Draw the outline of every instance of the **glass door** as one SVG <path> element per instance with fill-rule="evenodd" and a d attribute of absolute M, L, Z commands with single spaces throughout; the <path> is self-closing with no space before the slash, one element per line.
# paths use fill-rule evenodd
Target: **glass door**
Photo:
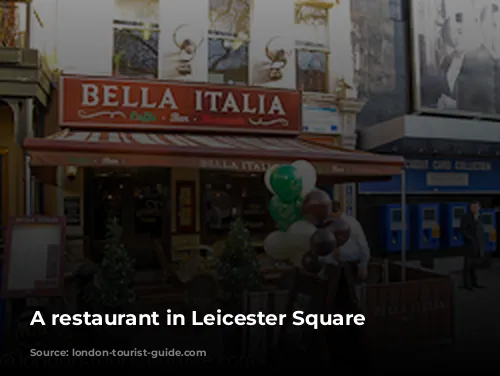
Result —
<path fill-rule="evenodd" d="M 170 213 L 168 199 L 170 197 L 168 184 L 155 181 L 145 181 L 141 179 L 141 181 L 136 181 L 133 187 L 133 227 L 132 225 L 133 237 L 128 242 L 129 250 L 136 259 L 136 264 L 138 269 L 158 269 L 160 266 L 156 250 L 159 245 L 165 250 L 169 247 L 170 218 L 169 217 Z"/>

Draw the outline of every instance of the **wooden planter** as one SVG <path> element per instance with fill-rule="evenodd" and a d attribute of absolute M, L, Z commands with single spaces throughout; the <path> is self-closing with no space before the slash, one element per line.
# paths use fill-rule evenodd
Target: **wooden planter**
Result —
<path fill-rule="evenodd" d="M 401 264 L 392 262 L 389 266 L 390 281 L 388 283 L 368 284 L 358 287 L 358 295 L 360 306 L 366 318 L 368 340 L 372 348 L 384 349 L 403 346 L 411 346 L 432 343 L 452 343 L 455 338 L 455 285 L 453 280 L 450 276 L 439 274 L 430 270 L 407 267 L 406 281 L 402 282 L 398 280 L 401 275 Z M 399 277 L 393 279 L 393 275 Z"/>
<path fill-rule="evenodd" d="M 357 286 L 356 290 L 359 306 L 366 319 L 365 332 L 369 346 L 373 349 L 380 350 L 435 343 L 450 343 L 454 342 L 455 326 L 454 318 L 455 304 L 455 286 L 452 278 L 429 270 L 407 267 L 407 281 L 400 282 L 401 266 L 397 263 L 388 264 L 389 274 L 389 282 L 383 283 L 383 262 L 374 262 L 370 272 L 369 283 Z M 243 327 L 242 345 L 244 358 L 254 360 L 265 361 L 275 348 L 282 327 L 256 327 Z M 286 290 L 273 290 L 245 294 L 242 310 L 243 314 L 260 312 L 277 314 L 286 312 L 290 292 Z"/>

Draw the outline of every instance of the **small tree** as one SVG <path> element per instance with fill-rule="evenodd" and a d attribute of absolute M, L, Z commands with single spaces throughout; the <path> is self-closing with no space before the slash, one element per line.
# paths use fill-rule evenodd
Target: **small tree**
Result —
<path fill-rule="evenodd" d="M 90 303 L 98 310 L 115 311 L 122 309 L 135 300 L 135 295 L 132 286 L 135 272 L 134 263 L 121 241 L 122 229 L 115 217 L 107 222 L 107 242 L 102 260 L 96 271 L 93 283 L 89 285 L 87 297 Z"/>
<path fill-rule="evenodd" d="M 240 299 L 245 291 L 253 291 L 259 288 L 261 284 L 261 280 L 257 262 L 256 255 L 251 243 L 250 233 L 241 219 L 237 219 L 231 226 L 231 229 L 225 243 L 218 265 L 218 271 L 221 287 L 229 299 L 234 301 Z"/>

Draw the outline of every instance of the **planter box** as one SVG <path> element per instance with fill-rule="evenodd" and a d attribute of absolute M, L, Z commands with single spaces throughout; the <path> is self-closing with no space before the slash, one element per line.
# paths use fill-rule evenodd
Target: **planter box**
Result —
<path fill-rule="evenodd" d="M 403 346 L 414 346 L 432 343 L 449 343 L 454 341 L 455 335 L 455 323 L 454 319 L 455 303 L 455 285 L 453 279 L 449 276 L 439 274 L 430 270 L 406 267 L 406 281 L 400 282 L 401 270 L 401 264 L 394 263 L 389 266 L 390 283 L 368 284 L 358 287 L 358 293 L 360 306 L 366 318 L 366 325 L 368 340 L 372 348 L 384 349 Z"/>
<path fill-rule="evenodd" d="M 376 351 L 435 343 L 449 343 L 454 341 L 455 327 L 454 317 L 455 305 L 455 284 L 450 276 L 440 274 L 431 270 L 406 267 L 406 281 L 401 281 L 401 265 L 397 263 L 389 263 L 385 268 L 383 262 L 375 260 L 371 265 L 368 283 L 356 287 L 359 307 L 366 318 L 365 333 L 369 347 Z M 244 358 L 265 361 L 275 348 L 281 327 L 256 327 L 243 327 L 242 345 Z M 245 296 L 242 309 L 242 313 L 286 313 L 289 291 L 283 290 L 274 290 L 261 292 L 250 293 Z M 384 276 L 386 267 L 389 275 Z"/>

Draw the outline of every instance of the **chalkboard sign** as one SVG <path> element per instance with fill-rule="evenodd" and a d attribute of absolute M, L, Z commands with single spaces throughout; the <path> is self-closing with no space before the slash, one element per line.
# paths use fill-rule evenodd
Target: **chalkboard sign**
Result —
<path fill-rule="evenodd" d="M 311 357 L 319 354 L 323 345 L 325 344 L 323 328 L 316 330 L 311 326 L 307 325 L 294 325 L 293 313 L 296 311 L 303 311 L 303 317 L 308 314 L 315 314 L 326 313 L 326 301 L 332 297 L 333 284 L 338 283 L 340 272 L 339 268 L 332 266 L 328 266 L 325 273 L 325 277 L 321 278 L 315 275 L 310 274 L 301 269 L 296 268 L 294 286 L 290 294 L 287 310 L 287 316 L 279 337 L 275 355 L 275 360 L 279 363 L 292 361 L 292 359 L 311 359 Z"/>
<path fill-rule="evenodd" d="M 64 198 L 64 214 L 66 218 L 66 226 L 81 226 L 81 205 L 79 196 L 69 196 Z"/>

